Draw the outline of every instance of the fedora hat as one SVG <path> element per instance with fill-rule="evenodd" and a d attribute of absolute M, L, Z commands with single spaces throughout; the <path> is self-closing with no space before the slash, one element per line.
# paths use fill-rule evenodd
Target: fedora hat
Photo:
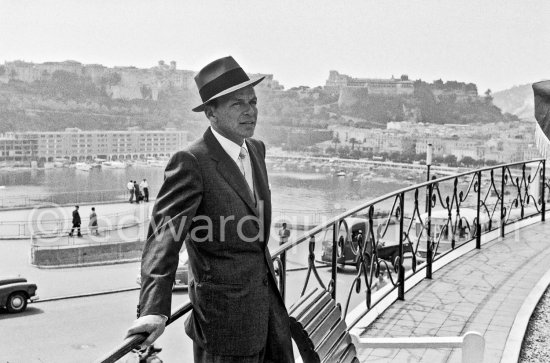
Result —
<path fill-rule="evenodd" d="M 198 88 L 203 103 L 191 110 L 195 112 L 200 112 L 204 110 L 206 104 L 211 101 L 222 96 L 248 86 L 254 86 L 263 80 L 266 77 L 261 77 L 257 79 L 250 79 L 246 73 L 232 57 L 228 56 L 223 58 L 218 59 L 210 63 L 200 70 L 194 78 Z"/>

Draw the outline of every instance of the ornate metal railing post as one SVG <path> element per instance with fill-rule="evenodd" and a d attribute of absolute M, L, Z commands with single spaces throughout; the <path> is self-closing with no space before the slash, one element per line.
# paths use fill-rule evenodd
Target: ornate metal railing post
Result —
<path fill-rule="evenodd" d="M 542 203 L 541 204 L 542 210 L 541 217 L 541 221 L 545 221 L 545 194 L 546 180 L 545 169 L 546 159 L 543 159 L 542 164 L 542 182 L 541 199 Z"/>
<path fill-rule="evenodd" d="M 432 240 L 431 225 L 432 203 L 433 183 L 428 184 L 428 190 L 429 202 L 427 205 L 427 209 L 426 234 L 427 232 L 426 239 L 427 243 L 426 254 L 427 259 L 426 262 L 426 279 L 432 279 L 432 253 L 433 255 L 432 248 Z"/>
<path fill-rule="evenodd" d="M 481 244 L 481 225 L 480 220 L 481 198 L 481 172 L 480 170 L 477 174 L 477 204 L 476 208 L 477 212 L 476 217 L 476 248 L 480 250 Z"/>
<path fill-rule="evenodd" d="M 404 209 L 404 203 L 405 193 L 403 192 L 400 196 L 400 202 L 399 209 L 400 207 L 399 224 L 399 273 L 398 278 L 399 282 L 398 283 L 398 300 L 404 300 L 405 288 L 404 283 L 405 285 L 405 278 L 403 262 L 403 256 L 404 252 L 403 243 L 403 231 Z"/>
<path fill-rule="evenodd" d="M 500 196 L 501 200 L 500 221 L 500 235 L 503 239 L 504 238 L 505 232 L 505 215 L 504 198 L 505 180 L 506 166 L 502 166 L 501 185 L 501 192 Z"/>
<path fill-rule="evenodd" d="M 280 257 L 281 263 L 280 279 L 280 291 L 283 301 L 284 302 L 285 302 L 286 290 L 286 251 L 287 250 L 283 251 Z M 287 237 L 281 236 L 280 239 L 280 245 L 283 245 L 288 239 Z"/>
<path fill-rule="evenodd" d="M 333 299 L 336 299 L 336 290 L 337 268 L 337 259 L 338 237 L 338 230 L 339 222 L 341 221 L 336 221 L 333 226 L 333 237 L 332 260 L 332 269 L 331 273 L 332 285 L 332 289 L 331 294 Z"/>

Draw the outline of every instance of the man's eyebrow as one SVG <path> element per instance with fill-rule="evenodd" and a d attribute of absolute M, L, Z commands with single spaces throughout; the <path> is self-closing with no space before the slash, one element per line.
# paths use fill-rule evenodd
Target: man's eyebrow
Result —
<path fill-rule="evenodd" d="M 230 99 L 233 101 L 237 101 L 252 100 L 257 100 L 257 96 L 251 96 L 253 97 L 247 96 L 234 96 Z"/>

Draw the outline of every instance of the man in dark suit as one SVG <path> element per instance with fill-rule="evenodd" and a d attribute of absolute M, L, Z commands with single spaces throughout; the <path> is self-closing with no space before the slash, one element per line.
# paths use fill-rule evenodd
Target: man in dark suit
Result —
<path fill-rule="evenodd" d="M 129 330 L 128 335 L 144 332 L 152 333 L 144 344 L 151 344 L 163 331 L 166 320 L 171 310 L 171 293 L 178 261 L 178 253 L 186 236 L 190 271 L 189 296 L 194 309 L 185 323 L 185 331 L 193 340 L 195 362 L 294 362 L 288 316 L 284 303 L 277 289 L 273 266 L 267 245 L 270 232 L 271 214 L 271 200 L 265 161 L 265 147 L 262 141 L 252 139 L 257 119 L 256 96 L 253 87 L 263 79 L 251 80 L 231 56 L 216 60 L 205 67 L 195 77 L 203 103 L 192 110 L 205 113 L 211 124 L 202 137 L 185 149 L 173 155 L 165 170 L 165 179 L 157 197 L 142 260 L 142 281 L 140 297 L 140 316 Z"/>
<path fill-rule="evenodd" d="M 80 228 L 81 224 L 81 219 L 78 210 L 79 210 L 79 206 L 77 205 L 73 211 L 72 214 L 72 227 L 69 236 L 73 237 L 73 233 L 74 229 L 77 229 L 77 235 L 78 237 L 82 237 Z"/>

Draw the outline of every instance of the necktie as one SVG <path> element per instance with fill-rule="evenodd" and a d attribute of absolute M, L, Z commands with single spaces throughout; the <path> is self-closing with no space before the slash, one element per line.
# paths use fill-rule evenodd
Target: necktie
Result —
<path fill-rule="evenodd" d="M 253 195 L 254 188 L 253 181 L 252 170 L 250 161 L 247 150 L 243 147 L 241 147 L 241 150 L 239 154 L 239 167 L 245 178 L 252 194 Z"/>

